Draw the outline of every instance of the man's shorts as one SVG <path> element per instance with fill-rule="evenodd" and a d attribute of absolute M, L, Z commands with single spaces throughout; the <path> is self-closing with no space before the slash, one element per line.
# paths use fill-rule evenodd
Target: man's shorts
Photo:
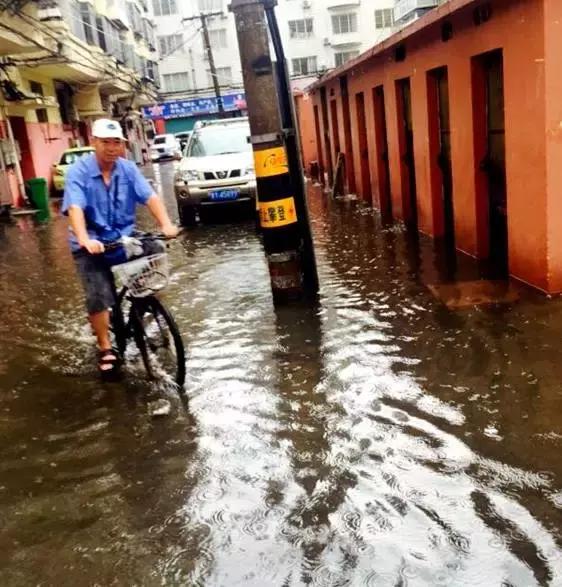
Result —
<path fill-rule="evenodd" d="M 73 257 L 79 274 L 86 297 L 86 305 L 88 314 L 95 314 L 111 308 L 115 302 L 115 290 L 113 277 L 113 273 L 104 258 L 103 254 L 93 255 L 82 249 L 73 253 Z M 144 255 L 151 255 L 165 251 L 165 245 L 160 241 L 143 241 Z"/>

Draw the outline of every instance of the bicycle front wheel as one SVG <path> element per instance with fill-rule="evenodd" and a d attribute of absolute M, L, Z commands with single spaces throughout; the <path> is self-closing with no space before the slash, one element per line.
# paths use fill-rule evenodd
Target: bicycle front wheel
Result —
<path fill-rule="evenodd" d="M 154 378 L 167 378 L 173 380 L 180 388 L 184 386 L 186 373 L 185 366 L 185 352 L 183 342 L 178 328 L 173 318 L 169 312 L 157 298 L 152 297 L 142 299 L 142 304 L 135 303 L 138 317 L 139 316 L 142 329 L 142 336 L 144 349 L 140 348 L 142 357 L 149 377 Z"/>

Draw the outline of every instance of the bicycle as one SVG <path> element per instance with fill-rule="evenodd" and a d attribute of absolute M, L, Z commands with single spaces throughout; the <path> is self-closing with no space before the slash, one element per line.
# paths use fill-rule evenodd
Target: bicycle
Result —
<path fill-rule="evenodd" d="M 111 327 L 117 351 L 124 362 L 128 343 L 133 339 L 138 349 L 150 380 L 155 379 L 159 369 L 169 376 L 181 390 L 185 382 L 185 353 L 183 341 L 177 325 L 172 315 L 154 294 L 167 286 L 169 279 L 169 269 L 166 251 L 137 258 L 112 266 L 114 295 L 116 302 L 111 310 Z M 145 233 L 134 237 L 142 242 L 170 240 L 158 233 Z M 104 243 L 105 250 L 109 251 L 123 246 L 124 239 Z M 130 304 L 127 313 L 124 308 L 126 301 Z M 118 291 L 115 277 L 122 285 Z"/>

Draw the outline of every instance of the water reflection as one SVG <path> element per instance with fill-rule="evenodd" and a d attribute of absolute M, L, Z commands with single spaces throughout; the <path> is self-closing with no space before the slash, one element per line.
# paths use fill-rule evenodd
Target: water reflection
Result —
<path fill-rule="evenodd" d="M 436 585 L 562 585 L 560 380 L 559 335 L 562 325 L 562 304 L 526 293 L 517 306 L 451 312 L 427 293 L 427 283 L 479 276 L 477 267 L 461 255 L 450 270 L 445 256 L 424 238 L 411 240 L 397 226 L 383 226 L 372 211 L 356 202 L 328 202 L 317 194 L 310 199 L 321 283 L 319 305 L 273 310 L 262 248 L 252 225 L 199 227 L 169 250 L 174 274 L 165 298 L 176 317 L 187 347 L 187 403 L 145 379 L 142 367 L 133 364 L 119 384 L 102 384 L 96 379 L 91 336 L 84 319 L 81 295 L 64 239 L 65 227 L 61 218 L 40 226 L 30 217 L 0 228 L 0 431 L 1 584 L 76 584 L 357 586 Z M 148 416 L 147 403 L 163 395 L 173 403 L 171 416 L 157 421 Z M 169 187 L 171 166 L 158 166 L 156 180 Z"/>

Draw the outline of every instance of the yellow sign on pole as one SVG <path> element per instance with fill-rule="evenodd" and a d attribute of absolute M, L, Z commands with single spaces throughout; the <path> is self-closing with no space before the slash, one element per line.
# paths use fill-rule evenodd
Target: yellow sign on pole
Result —
<path fill-rule="evenodd" d="M 282 199 L 268 202 L 259 202 L 260 223 L 263 228 L 274 228 L 288 225 L 297 222 L 297 215 L 295 207 L 295 202 L 293 197 L 290 197 Z"/>
<path fill-rule="evenodd" d="M 268 177 L 288 173 L 288 165 L 285 147 L 281 146 L 254 152 L 254 160 L 256 177 Z"/>

